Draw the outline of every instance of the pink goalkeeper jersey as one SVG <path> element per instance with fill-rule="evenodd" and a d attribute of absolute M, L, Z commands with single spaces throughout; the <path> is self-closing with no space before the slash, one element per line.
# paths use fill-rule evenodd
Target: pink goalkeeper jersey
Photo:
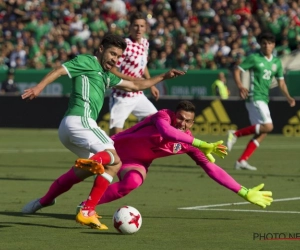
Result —
<path fill-rule="evenodd" d="M 175 118 L 175 113 L 169 110 L 164 109 L 157 112 L 157 113 L 146 118 L 132 127 L 111 137 L 115 143 L 115 147 L 123 163 L 133 160 L 146 166 L 149 166 L 154 159 L 171 155 L 187 153 L 191 150 L 191 145 L 193 138 L 189 130 L 185 133 L 173 127 L 168 126 L 168 130 L 164 129 L 163 123 L 166 122 L 171 125 Z"/>
<path fill-rule="evenodd" d="M 191 145 L 194 138 L 193 137 L 190 131 L 183 132 L 170 125 L 174 125 L 176 117 L 174 112 L 170 110 L 165 109 L 157 112 L 157 113 L 146 118 L 142 121 L 130 128 L 113 136 L 112 138 L 115 143 L 115 147 L 123 163 L 135 160 L 133 161 L 149 166 L 154 159 L 171 155 L 188 153 L 194 155 L 197 159 L 198 153 L 204 157 L 203 153 Z"/>
<path fill-rule="evenodd" d="M 187 154 L 194 160 L 197 165 L 201 166 L 208 175 L 218 183 L 235 192 L 239 191 L 241 187 L 230 175 L 221 168 L 210 162 L 200 150 L 192 146 L 193 137 L 190 131 L 183 132 L 173 127 L 176 120 L 175 112 L 165 109 L 159 111 L 153 115 L 149 116 L 142 121 L 130 128 L 111 137 L 115 142 L 114 146 L 123 164 L 133 165 L 136 164 L 143 165 L 147 170 L 154 159 L 177 154 Z"/>
<path fill-rule="evenodd" d="M 127 42 L 127 47 L 122 56 L 118 61 L 116 67 L 120 68 L 120 72 L 131 77 L 142 78 L 147 64 L 148 51 L 149 47 L 149 43 L 147 39 L 143 38 L 141 40 L 141 44 L 130 38 L 125 38 L 126 44 Z M 143 93 L 142 91 L 132 92 L 126 92 L 121 90 L 113 89 L 113 93 L 115 97 L 121 96 L 124 97 L 133 97 Z"/>

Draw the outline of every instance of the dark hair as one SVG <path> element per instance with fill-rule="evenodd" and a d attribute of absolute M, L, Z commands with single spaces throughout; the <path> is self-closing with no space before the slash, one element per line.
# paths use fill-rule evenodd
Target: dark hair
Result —
<path fill-rule="evenodd" d="M 132 24 L 135 20 L 142 19 L 146 21 L 147 21 L 145 15 L 144 14 L 140 12 L 137 12 L 133 14 L 132 15 L 130 18 L 130 24 Z"/>
<path fill-rule="evenodd" d="M 106 49 L 110 47 L 116 47 L 120 48 L 124 51 L 126 49 L 127 45 L 125 41 L 121 36 L 110 33 L 107 33 L 103 38 L 101 42 L 101 45 Z"/>
<path fill-rule="evenodd" d="M 180 101 L 177 106 L 175 111 L 177 112 L 178 111 L 183 110 L 189 112 L 195 113 L 195 108 L 194 104 L 189 101 L 185 100 L 184 101 Z"/>
<path fill-rule="evenodd" d="M 259 35 L 258 38 L 258 42 L 260 43 L 264 40 L 268 41 L 269 42 L 275 43 L 276 40 L 274 35 L 271 33 L 263 33 Z"/>

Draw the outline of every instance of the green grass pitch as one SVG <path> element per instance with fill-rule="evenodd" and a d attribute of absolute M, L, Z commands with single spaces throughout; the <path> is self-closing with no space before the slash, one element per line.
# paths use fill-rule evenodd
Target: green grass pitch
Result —
<path fill-rule="evenodd" d="M 68 249 L 147 250 L 201 250 L 290 249 L 300 249 L 300 163 L 300 139 L 270 135 L 250 159 L 251 164 L 258 167 L 258 171 L 237 171 L 233 169 L 234 162 L 238 158 L 249 138 L 240 138 L 225 160 L 217 159 L 216 163 L 229 173 L 241 184 L 249 188 L 265 182 L 265 190 L 273 191 L 274 203 L 265 210 L 251 204 L 244 204 L 244 200 L 237 195 L 214 182 L 187 156 L 175 156 L 156 160 L 151 167 L 146 181 L 141 187 L 122 199 L 97 207 L 97 211 L 104 217 L 100 220 L 110 228 L 106 231 L 93 230 L 75 223 L 75 209 L 78 203 L 87 198 L 93 179 L 91 178 L 75 186 L 68 192 L 59 197 L 55 206 L 46 208 L 34 215 L 24 216 L 19 212 L 28 201 L 41 196 L 47 191 L 52 181 L 70 168 L 76 157 L 64 148 L 59 141 L 56 130 L 42 130 L 0 129 L 0 202 L 0 250 Z M 112 216 L 115 210 L 122 205 L 131 205 L 141 212 L 143 219 L 141 230 L 136 235 L 122 235 L 115 231 L 112 224 Z M 226 140 L 223 136 L 206 136 L 200 138 L 209 141 Z M 276 234 L 290 239 L 269 240 Z M 299 240 L 291 240 L 294 236 Z"/>

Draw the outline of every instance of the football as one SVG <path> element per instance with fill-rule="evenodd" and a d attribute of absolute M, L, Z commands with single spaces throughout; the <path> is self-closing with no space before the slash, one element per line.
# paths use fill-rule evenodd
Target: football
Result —
<path fill-rule="evenodd" d="M 123 234 L 133 234 L 137 232 L 141 227 L 142 223 L 142 217 L 140 213 L 136 208 L 129 206 L 125 206 L 121 207 L 114 213 L 113 218 L 113 224 L 115 229 L 119 232 Z"/>

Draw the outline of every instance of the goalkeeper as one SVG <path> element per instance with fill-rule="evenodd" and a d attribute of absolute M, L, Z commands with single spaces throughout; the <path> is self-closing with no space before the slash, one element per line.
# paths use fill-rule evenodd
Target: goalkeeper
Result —
<path fill-rule="evenodd" d="M 223 158 L 227 155 L 227 148 L 222 145 L 223 141 L 219 141 L 215 143 L 208 143 L 200 140 L 193 137 L 190 130 L 194 123 L 195 111 L 195 107 L 190 101 L 181 101 L 174 112 L 168 109 L 160 110 L 156 114 L 149 116 L 134 126 L 113 136 L 114 144 L 122 162 L 122 166 L 118 172 L 119 181 L 110 185 L 100 200 L 98 204 L 104 204 L 121 198 L 125 196 L 135 189 L 142 185 L 145 179 L 152 161 L 158 158 L 179 154 L 187 154 L 214 180 L 221 185 L 231 190 L 250 202 L 264 208 L 273 201 L 271 191 L 260 191 L 263 187 L 263 183 L 252 189 L 247 189 L 237 182 L 226 172 L 214 163 L 215 160 L 213 154 Z M 91 167 L 96 163 L 91 160 Z M 80 208 L 84 203 L 83 201 L 78 207 Z M 93 168 L 86 168 L 93 171 Z M 186 181 L 182 176 L 182 181 Z"/>

